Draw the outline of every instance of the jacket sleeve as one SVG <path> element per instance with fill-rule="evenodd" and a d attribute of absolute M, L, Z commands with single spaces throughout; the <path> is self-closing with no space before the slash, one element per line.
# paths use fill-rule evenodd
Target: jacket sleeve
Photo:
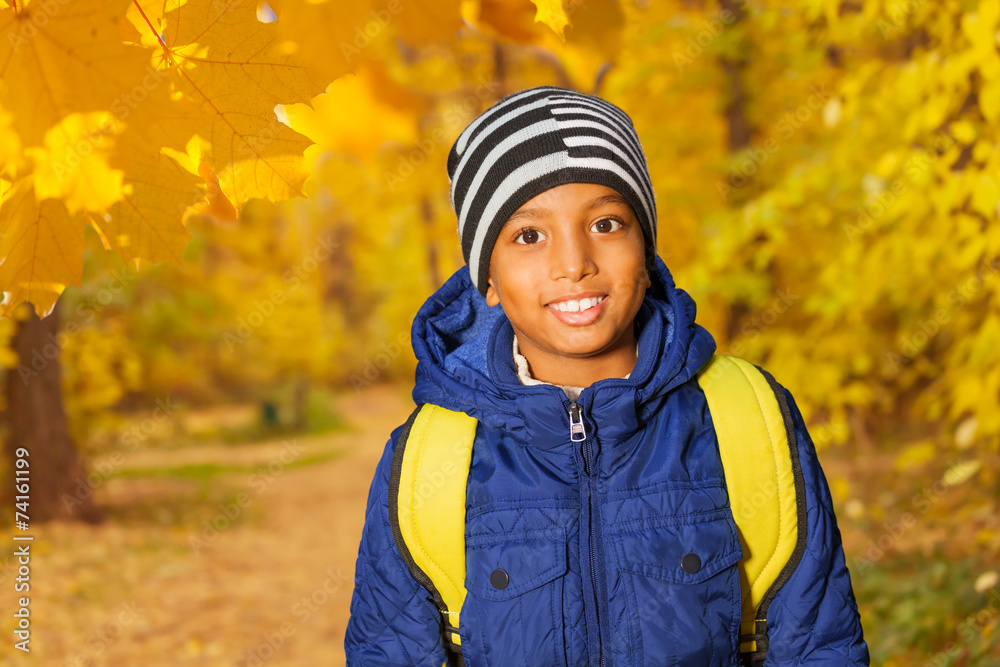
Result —
<path fill-rule="evenodd" d="M 869 650 L 865 641 L 828 484 L 800 412 L 790 392 L 774 383 L 775 389 L 784 395 L 788 413 L 785 419 L 793 424 L 799 462 L 804 480 L 807 515 L 805 550 L 796 568 L 771 602 L 766 614 L 769 640 L 765 666 L 770 667 L 793 667 L 801 665 L 831 665 L 854 666 L 870 664 Z"/>
<path fill-rule="evenodd" d="M 404 426 L 400 426 L 393 431 L 379 462 L 369 491 L 366 513 L 355 570 L 355 581 L 345 639 L 346 662 L 348 666 L 397 666 L 441 667 L 447 660 L 443 644 L 438 611 L 426 589 L 414 579 L 396 546 L 389 520 L 388 499 L 388 485 L 395 445 Z"/>

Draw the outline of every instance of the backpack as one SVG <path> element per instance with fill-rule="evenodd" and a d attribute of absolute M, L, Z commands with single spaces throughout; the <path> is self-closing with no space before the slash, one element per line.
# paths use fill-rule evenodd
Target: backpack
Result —
<path fill-rule="evenodd" d="M 717 435 L 730 503 L 744 555 L 738 564 L 742 598 L 740 633 L 740 661 L 746 667 L 762 666 L 767 652 L 767 612 L 770 602 L 795 569 L 805 549 L 806 525 L 805 490 L 790 413 L 783 392 L 768 372 L 738 357 L 716 354 L 698 371 L 697 380 L 704 393 Z M 390 521 L 395 542 L 413 577 L 427 589 L 442 615 L 443 642 L 451 663 L 464 667 L 459 632 L 459 613 L 465 599 L 465 509 L 467 479 L 478 420 L 462 412 L 427 403 L 418 406 L 399 435 L 391 467 L 388 498 Z"/>

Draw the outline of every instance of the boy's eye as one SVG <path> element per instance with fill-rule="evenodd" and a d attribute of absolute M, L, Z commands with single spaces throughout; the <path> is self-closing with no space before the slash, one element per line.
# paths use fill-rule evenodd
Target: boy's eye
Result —
<path fill-rule="evenodd" d="M 614 218 L 605 218 L 594 223 L 595 228 L 599 225 L 603 226 L 597 231 L 608 232 L 617 231 L 623 224 L 618 220 Z"/>
<path fill-rule="evenodd" d="M 527 245 L 534 244 L 546 239 L 545 235 L 538 230 L 530 227 L 523 227 L 517 234 L 514 239 L 516 243 Z M 594 223 L 593 228 L 602 233 L 610 233 L 622 227 L 623 223 L 619 219 L 609 217 L 600 220 Z"/>
<path fill-rule="evenodd" d="M 515 238 L 515 242 L 527 245 L 533 244 L 545 239 L 544 235 L 539 230 L 528 227 L 521 229 Z M 524 241 L 521 240 L 523 237 Z"/>

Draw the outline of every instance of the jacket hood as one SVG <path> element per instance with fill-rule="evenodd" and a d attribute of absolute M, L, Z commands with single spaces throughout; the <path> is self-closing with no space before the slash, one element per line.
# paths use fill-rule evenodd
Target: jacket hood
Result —
<path fill-rule="evenodd" d="M 502 429 L 526 445 L 552 449 L 569 442 L 569 399 L 556 385 L 524 385 L 519 381 L 512 351 L 514 330 L 500 305 L 490 307 L 472 283 L 467 264 L 462 266 L 419 309 L 412 324 L 411 341 L 418 362 L 412 397 L 416 404 L 433 403 L 452 410 L 463 411 L 486 425 Z M 677 288 L 663 260 L 657 255 L 650 286 L 635 319 L 639 350 L 637 362 L 629 378 L 607 378 L 584 388 L 577 402 L 582 408 L 586 427 L 602 438 L 625 439 L 651 418 L 667 395 L 674 388 L 691 378 L 711 357 L 717 347 L 707 330 L 695 323 L 696 304 L 684 290 Z"/>

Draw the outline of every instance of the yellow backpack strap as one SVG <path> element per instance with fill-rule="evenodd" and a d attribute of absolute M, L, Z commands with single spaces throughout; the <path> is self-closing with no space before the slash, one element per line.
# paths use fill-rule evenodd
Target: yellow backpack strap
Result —
<path fill-rule="evenodd" d="M 771 600 L 795 569 L 805 549 L 806 519 L 805 489 L 791 417 L 783 392 L 769 373 L 740 358 L 723 355 L 715 355 L 698 373 L 698 382 L 705 394 L 716 432 L 731 506 L 744 554 L 739 564 L 742 595 L 742 613 L 740 630 L 741 654 L 746 654 L 746 664 L 762 664 L 767 648 L 767 610 Z"/>
<path fill-rule="evenodd" d="M 389 482 L 389 516 L 395 543 L 412 574 L 431 594 L 442 616 L 445 647 L 457 665 L 463 665 L 459 633 L 459 612 L 465 600 L 465 530 L 466 486 L 478 420 L 462 412 L 449 410 L 433 404 L 422 404 L 413 411 L 400 434 L 394 453 Z"/>

